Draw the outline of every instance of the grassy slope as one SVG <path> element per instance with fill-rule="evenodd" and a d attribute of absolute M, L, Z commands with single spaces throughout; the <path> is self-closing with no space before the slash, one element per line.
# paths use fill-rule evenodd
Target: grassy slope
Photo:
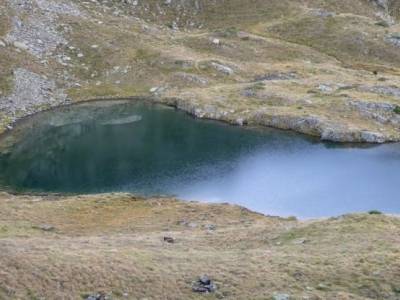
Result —
<path fill-rule="evenodd" d="M 293 1 L 272 1 L 252 0 L 243 5 L 242 0 L 216 1 L 209 0 L 177 2 L 167 5 L 162 1 L 151 0 L 144 2 L 135 7 L 120 1 L 110 1 L 106 3 L 73 1 L 85 12 L 86 17 L 60 16 L 59 23 L 67 24 L 70 29 L 63 34 L 75 49 L 59 48 L 58 52 L 71 58 L 66 67 L 52 62 L 46 70 L 48 76 L 62 78 L 66 70 L 70 78 L 58 80 L 60 87 L 67 87 L 68 94 L 75 101 L 99 97 L 148 96 L 152 87 L 164 87 L 164 91 L 159 94 L 161 101 L 165 97 L 180 98 L 182 102 L 203 110 L 216 110 L 223 113 L 235 111 L 224 115 L 226 120 L 234 122 L 238 119 L 246 119 L 251 123 L 270 124 L 274 115 L 286 119 L 313 118 L 334 126 L 347 128 L 348 132 L 366 130 L 377 132 L 382 130 L 390 137 L 400 139 L 399 128 L 390 123 L 380 124 L 347 105 L 348 100 L 380 102 L 399 104 L 398 98 L 359 90 L 358 86 L 395 86 L 400 84 L 399 69 L 400 51 L 392 45 L 383 41 L 387 33 L 398 31 L 398 25 L 387 28 L 377 26 L 376 7 L 366 0 L 345 1 L 321 0 Z M 38 61 L 30 56 L 19 54 L 13 60 L 7 53 L 13 53 L 9 46 L 6 51 L 0 51 L 1 76 L 0 87 L 6 95 L 12 90 L 11 71 L 17 67 L 37 66 Z M 284 72 L 297 73 L 295 78 L 267 83 L 254 97 L 243 96 L 257 76 Z M 321 93 L 317 88 L 321 83 L 335 86 L 346 85 L 346 92 L 337 88 L 333 94 Z M 212 61 L 232 67 L 234 75 L 228 76 L 210 66 Z M 332 17 L 319 17 L 314 14 L 319 10 L 337 13 Z M 181 30 L 175 31 L 168 28 L 174 21 Z M 210 42 L 217 37 L 222 43 L 217 46 Z M 308 134 L 319 134 L 315 131 L 308 130 Z M 379 71 L 379 76 L 374 75 L 372 71 Z M 79 52 L 85 56 L 78 57 Z"/>
<path fill-rule="evenodd" d="M 371 86 L 379 85 L 394 86 L 399 84 L 400 51 L 394 46 L 384 42 L 388 29 L 375 25 L 377 9 L 370 1 L 304 1 L 300 3 L 291 1 L 250 1 L 244 6 L 240 0 L 233 0 L 226 2 L 201 1 L 197 12 L 193 13 L 194 1 L 184 6 L 160 5 L 158 1 L 146 2 L 147 11 L 140 5 L 133 9 L 118 3 L 114 3 L 121 11 L 134 14 L 161 25 L 168 25 L 178 17 L 184 29 L 189 21 L 202 25 L 202 29 L 175 32 L 149 23 L 141 25 L 134 21 L 117 22 L 121 19 L 105 13 L 100 17 L 104 25 L 80 23 L 81 30 L 75 31 L 70 37 L 76 45 L 104 44 L 98 50 L 86 48 L 88 71 L 76 75 L 86 83 L 81 87 L 71 89 L 69 93 L 76 100 L 103 96 L 148 95 L 151 87 L 162 86 L 167 89 L 160 95 L 161 99 L 166 96 L 180 99 L 205 110 L 236 111 L 225 118 L 229 121 L 243 118 L 256 123 L 276 115 L 286 118 L 319 118 L 338 126 L 347 127 L 349 131 L 358 130 L 384 131 L 395 138 L 399 135 L 398 128 L 389 123 L 379 124 L 350 108 L 346 102 L 352 99 L 398 104 L 398 98 L 374 94 L 365 90 L 361 92 L 357 87 L 362 85 Z M 253 97 L 243 96 L 246 85 L 260 75 L 281 72 L 298 73 L 298 78 L 265 84 L 264 93 Z M 234 76 L 227 76 L 208 66 L 211 60 L 229 66 L 235 71 Z M 346 91 L 338 90 L 332 95 L 321 93 L 316 89 L 321 83 L 335 86 L 346 85 Z M 204 87 L 193 81 L 182 79 L 182 72 L 197 76 L 208 81 Z M 319 9 L 337 13 L 332 17 L 320 17 L 313 14 Z M 128 73 L 108 72 L 114 66 L 130 66 Z M 215 38 L 220 39 L 222 45 L 214 46 L 210 41 Z M 190 67 L 182 67 L 181 61 L 189 62 Z M 100 10 L 98 6 L 91 6 L 90 11 Z M 379 71 L 379 76 L 374 75 L 372 71 Z M 96 37 L 90 32 L 100 32 Z M 389 31 L 397 31 L 395 26 Z M 319 134 L 310 130 L 309 134 Z M 157 15 L 154 11 L 163 12 Z"/>
<path fill-rule="evenodd" d="M 205 272 L 217 280 L 218 293 L 204 298 L 225 297 L 229 299 L 269 299 L 274 292 L 290 293 L 296 300 L 308 295 L 310 299 L 399 299 L 399 250 L 400 219 L 386 216 L 355 215 L 321 221 L 303 222 L 263 217 L 240 208 L 223 205 L 204 205 L 168 200 L 153 199 L 146 201 L 126 196 L 114 195 L 77 198 L 38 199 L 26 196 L 15 197 L 0 195 L 0 299 L 77 298 L 84 294 L 102 290 L 112 292 L 117 300 L 126 292 L 134 299 L 148 298 L 183 299 L 203 298 L 190 292 L 191 281 Z M 398 132 L 397 128 L 372 122 L 346 106 L 348 99 L 390 103 L 398 103 L 398 98 L 358 90 L 361 85 L 399 85 L 399 52 L 382 40 L 387 33 L 399 31 L 398 24 L 388 29 L 376 25 L 376 8 L 368 1 L 327 0 L 283 1 L 253 1 L 232 0 L 228 1 L 204 1 L 199 13 L 193 14 L 193 3 L 179 10 L 161 5 L 166 13 L 161 17 L 138 7 L 134 12 L 148 22 L 112 15 L 113 6 L 120 5 L 123 12 L 130 12 L 121 1 L 115 1 L 110 12 L 91 2 L 74 1 L 88 12 L 89 18 L 62 16 L 61 21 L 73 29 L 64 35 L 85 56 L 77 58 L 78 50 L 61 49 L 73 59 L 66 68 L 51 61 L 52 70 L 42 67 L 35 58 L 25 53 L 17 53 L 10 47 L 0 49 L 0 90 L 6 94 L 12 91 L 11 71 L 19 66 L 52 77 L 67 70 L 74 76 L 67 82 L 59 82 L 60 86 L 76 82 L 68 91 L 74 101 L 103 96 L 148 95 L 152 86 L 168 87 L 163 96 L 180 97 L 189 104 L 204 108 L 215 107 L 234 112 L 226 117 L 232 121 L 239 117 L 258 117 L 263 114 L 299 116 L 318 116 L 349 127 Z M 257 75 L 294 72 L 296 79 L 269 82 L 263 85 L 252 82 Z M 154 23 L 170 25 L 178 16 L 185 27 L 192 20 L 204 26 L 200 29 L 175 32 Z M 227 77 L 209 66 L 212 60 L 230 66 L 236 72 Z M 320 8 L 338 13 L 335 17 L 318 18 L 309 13 L 308 8 Z M 202 86 L 197 82 L 183 80 L 181 72 L 207 79 L 208 85 Z M 320 83 L 346 86 L 328 94 L 317 89 Z M 7 33 L 10 13 L 0 15 L 0 36 Z M 36 228 L 41 224 L 55 225 L 55 232 L 46 232 Z M 162 243 L 163 235 L 174 236 L 178 241 L 172 245 Z M 217 231 L 210 233 L 201 226 L 208 223 L 217 224 Z M 182 220 L 195 222 L 199 225 L 195 228 L 176 224 Z M 392 0 L 392 14 L 398 16 L 398 5 Z M 221 46 L 211 45 L 212 38 L 220 38 Z M 253 97 L 243 97 L 243 91 L 254 91 Z M 146 1 L 153 6 L 159 1 Z M 371 72 L 375 70 L 379 71 L 378 77 Z"/>
<path fill-rule="evenodd" d="M 121 299 L 124 292 L 129 294 L 129 299 L 204 299 L 191 292 L 191 282 L 203 273 L 209 274 L 218 284 L 218 293 L 203 298 L 210 299 L 221 297 L 228 299 L 270 299 L 274 292 L 289 293 L 295 300 L 307 296 L 311 299 L 394 299 L 399 296 L 400 246 L 399 242 L 400 219 L 381 215 L 355 215 L 318 221 L 303 222 L 262 216 L 236 206 L 187 203 L 171 199 L 138 199 L 128 195 L 107 195 L 63 198 L 57 197 L 33 198 L 3 194 L 0 198 L 0 262 L 2 269 L 0 276 L 0 298 L 7 299 L 21 298 L 26 299 L 54 298 L 77 299 L 86 294 L 100 291 L 113 292 L 113 299 Z M 163 243 L 163 236 L 172 236 L 177 240 L 174 244 Z M 37 228 L 44 224 L 52 225 L 55 229 L 49 232 Z M 216 231 L 208 231 L 205 227 L 208 223 L 216 225 Z M 196 223 L 196 227 L 184 226 L 181 221 Z"/>

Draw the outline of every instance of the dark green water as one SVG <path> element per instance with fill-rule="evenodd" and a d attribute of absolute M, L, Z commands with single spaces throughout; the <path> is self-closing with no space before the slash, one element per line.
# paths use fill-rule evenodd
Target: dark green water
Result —
<path fill-rule="evenodd" d="M 215 122 L 196 120 L 186 114 L 167 107 L 127 101 L 86 103 L 39 114 L 18 125 L 16 129 L 0 139 L 0 185 L 5 189 L 20 191 L 88 193 L 119 191 L 128 191 L 144 195 L 176 195 L 184 199 L 210 201 L 219 201 L 237 203 L 263 213 L 307 217 L 331 216 L 348 212 L 376 209 L 396 213 L 400 213 L 400 200 L 397 187 L 400 182 L 400 146 L 396 144 L 365 148 L 343 147 L 332 144 L 323 144 L 296 134 L 274 130 L 253 130 L 230 126 Z"/>

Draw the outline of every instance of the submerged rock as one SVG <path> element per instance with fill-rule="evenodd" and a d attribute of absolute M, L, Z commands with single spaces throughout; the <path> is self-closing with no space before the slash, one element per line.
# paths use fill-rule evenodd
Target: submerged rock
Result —
<path fill-rule="evenodd" d="M 132 123 L 141 121 L 142 119 L 143 118 L 139 115 L 133 115 L 127 117 L 121 118 L 105 121 L 100 124 L 105 125 L 120 125 Z"/>

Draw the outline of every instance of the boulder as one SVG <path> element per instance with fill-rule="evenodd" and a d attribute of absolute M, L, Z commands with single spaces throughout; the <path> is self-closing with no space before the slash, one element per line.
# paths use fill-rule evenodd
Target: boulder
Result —
<path fill-rule="evenodd" d="M 202 275 L 199 279 L 192 283 L 192 291 L 198 293 L 211 293 L 216 291 L 216 286 L 212 280 L 206 275 Z"/>

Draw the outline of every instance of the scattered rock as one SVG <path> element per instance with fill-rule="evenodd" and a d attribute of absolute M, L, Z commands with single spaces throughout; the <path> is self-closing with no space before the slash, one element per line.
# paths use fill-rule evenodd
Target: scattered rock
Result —
<path fill-rule="evenodd" d="M 149 90 L 152 94 L 153 93 L 158 92 L 156 91 L 160 88 L 158 87 L 153 87 Z"/>
<path fill-rule="evenodd" d="M 175 73 L 174 76 L 185 81 L 189 83 L 193 83 L 198 84 L 204 86 L 208 84 L 208 80 L 207 79 L 195 74 L 191 74 L 183 72 L 177 72 L 179 73 Z"/>
<path fill-rule="evenodd" d="M 198 226 L 197 223 L 193 222 L 191 222 L 186 225 L 191 228 L 196 228 Z"/>
<path fill-rule="evenodd" d="M 335 12 L 331 12 L 323 9 L 312 9 L 311 12 L 312 15 L 315 16 L 323 18 L 332 17 L 336 16 L 336 14 Z"/>
<path fill-rule="evenodd" d="M 274 293 L 272 297 L 273 300 L 288 300 L 290 299 L 290 295 L 289 294 L 279 293 Z"/>
<path fill-rule="evenodd" d="M 190 60 L 177 60 L 173 63 L 178 66 L 184 69 L 189 69 L 195 66 L 195 62 Z"/>
<path fill-rule="evenodd" d="M 21 50 L 27 51 L 29 48 L 25 43 L 17 41 L 16 40 L 13 44 L 14 47 Z"/>
<path fill-rule="evenodd" d="M 361 134 L 361 140 L 365 142 L 372 143 L 384 143 L 386 139 L 384 135 L 380 133 L 368 131 L 362 131 Z"/>
<path fill-rule="evenodd" d="M 212 224 L 207 224 L 203 226 L 205 227 L 204 228 L 208 230 L 208 231 L 212 231 L 216 230 L 216 225 Z"/>
<path fill-rule="evenodd" d="M 12 44 L 18 49 L 27 51 L 38 58 L 42 58 L 53 54 L 53 53 L 60 44 L 67 44 L 67 40 L 63 37 L 62 32 L 58 27 L 58 14 L 51 10 L 51 8 L 59 5 L 50 0 L 27 1 L 25 6 L 20 5 L 22 1 L 10 1 L 11 6 L 18 12 L 17 16 L 12 17 L 11 21 L 11 29 L 5 38 L 8 44 Z M 33 3 L 38 4 L 39 8 L 34 7 Z M 45 8 L 41 7 L 43 3 Z M 59 11 L 64 12 L 61 8 Z"/>
<path fill-rule="evenodd" d="M 42 107 L 58 105 L 65 103 L 66 99 L 66 96 L 61 89 L 57 89 L 55 81 L 49 79 L 45 77 L 22 68 L 14 69 L 14 89 L 11 94 L 3 98 L 0 102 L 0 111 L 4 111 L 9 115 L 14 116 L 22 113 L 24 115 L 30 114 L 36 112 L 38 107 Z M 11 120 L 15 122 L 15 119 Z"/>
<path fill-rule="evenodd" d="M 235 120 L 235 124 L 239 126 L 243 126 L 245 124 L 245 120 L 243 118 L 239 118 Z"/>
<path fill-rule="evenodd" d="M 216 45 L 216 46 L 220 45 L 220 40 L 216 38 L 212 39 L 212 44 Z"/>
<path fill-rule="evenodd" d="M 325 84 L 321 84 L 318 86 L 318 90 L 320 90 L 320 91 L 325 93 L 329 93 L 335 90 L 334 89 L 332 86 L 330 86 Z"/>
<path fill-rule="evenodd" d="M 366 91 L 370 91 L 371 92 L 394 97 L 400 98 L 400 88 L 396 86 L 372 86 L 374 87 L 366 88 L 365 89 Z M 362 87 L 361 89 L 363 89 Z"/>
<path fill-rule="evenodd" d="M 206 275 L 202 275 L 204 276 L 199 277 L 199 279 L 192 284 L 192 291 L 198 293 L 212 293 L 216 291 L 216 286 L 214 282 Z"/>
<path fill-rule="evenodd" d="M 175 242 L 174 238 L 168 236 L 164 236 L 163 239 L 164 242 L 171 243 L 171 244 Z"/>
<path fill-rule="evenodd" d="M 259 75 L 255 77 L 254 81 L 264 81 L 281 80 L 287 80 L 294 79 L 296 78 L 296 74 L 292 72 L 288 73 L 282 73 L 276 72 L 278 73 L 271 73 L 267 74 Z"/>
<path fill-rule="evenodd" d="M 386 37 L 386 41 L 392 44 L 397 47 L 400 47 L 400 33 L 394 33 L 396 34 L 392 34 Z"/>
<path fill-rule="evenodd" d="M 198 226 L 197 223 L 193 222 L 190 222 L 186 220 L 181 220 L 177 222 L 177 225 L 181 225 L 186 226 L 192 228 L 196 228 Z"/>
<path fill-rule="evenodd" d="M 296 239 L 292 241 L 293 244 L 298 245 L 304 244 L 308 241 L 305 239 L 299 238 L 301 239 Z"/>
<path fill-rule="evenodd" d="M 223 65 L 219 63 L 213 62 L 211 62 L 211 66 L 218 71 L 226 75 L 232 75 L 234 73 L 233 69 L 227 66 Z"/>
<path fill-rule="evenodd" d="M 329 290 L 329 288 L 326 284 L 322 283 L 320 283 L 316 288 L 317 290 L 321 290 L 324 291 Z"/>
<path fill-rule="evenodd" d="M 106 300 L 110 299 L 105 293 L 101 292 L 96 294 L 90 295 L 85 299 L 88 300 Z"/>
<path fill-rule="evenodd" d="M 35 228 L 45 231 L 54 231 L 55 229 L 55 227 L 51 225 L 47 224 L 40 224 L 42 225 L 35 226 Z"/>
<path fill-rule="evenodd" d="M 5 41 L 4 43 L 0 38 L 0 47 L 6 47 Z"/>

